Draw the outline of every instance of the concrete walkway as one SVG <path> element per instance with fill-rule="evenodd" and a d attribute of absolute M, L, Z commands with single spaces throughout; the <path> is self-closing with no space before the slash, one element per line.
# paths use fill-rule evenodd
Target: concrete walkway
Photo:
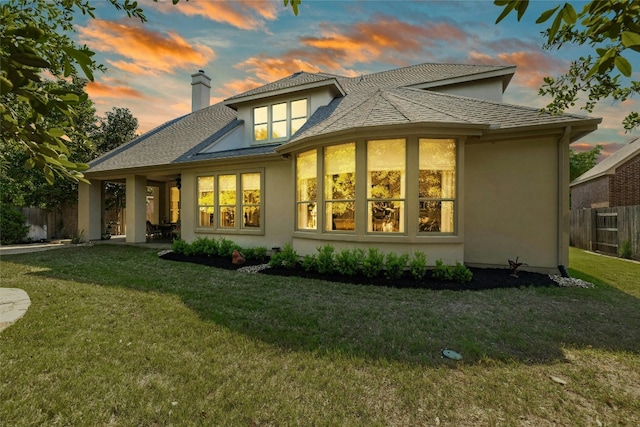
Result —
<path fill-rule="evenodd" d="M 18 320 L 25 314 L 31 303 L 30 299 L 27 293 L 23 290 L 15 288 L 0 288 L 0 331 L 5 329 Z"/>

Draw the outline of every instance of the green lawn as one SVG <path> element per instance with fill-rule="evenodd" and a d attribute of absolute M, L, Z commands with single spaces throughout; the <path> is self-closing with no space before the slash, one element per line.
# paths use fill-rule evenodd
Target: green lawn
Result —
<path fill-rule="evenodd" d="M 138 247 L 100 245 L 2 257 L 0 264 L 1 286 L 26 289 L 33 303 L 23 318 L 0 334 L 0 425 L 146 426 L 157 425 L 273 426 L 294 425 L 340 426 L 495 425 L 640 425 L 640 264 L 594 255 L 571 249 L 571 274 L 597 283 L 594 289 L 553 288 L 455 292 L 381 288 L 248 274 L 159 260 L 155 251 Z M 461 352 L 463 361 L 452 361 L 439 356 L 444 347 Z"/>

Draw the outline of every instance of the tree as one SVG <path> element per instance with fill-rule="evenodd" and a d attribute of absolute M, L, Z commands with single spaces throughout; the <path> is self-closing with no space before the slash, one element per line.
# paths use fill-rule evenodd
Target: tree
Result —
<path fill-rule="evenodd" d="M 540 95 L 550 95 L 554 100 L 544 108 L 549 112 L 558 114 L 577 104 L 581 95 L 585 92 L 587 97 L 581 108 L 591 113 L 598 101 L 608 98 L 621 102 L 640 92 L 640 82 L 627 79 L 632 76 L 633 68 L 628 58 L 635 58 L 640 49 L 640 3 L 636 0 L 594 0 L 585 4 L 582 11 L 578 13 L 570 3 L 559 5 L 542 13 L 535 23 L 542 24 L 551 20 L 551 24 L 544 32 L 546 39 L 545 49 L 561 49 L 565 44 L 586 45 L 592 47 L 592 53 L 572 61 L 568 72 L 558 77 L 546 77 L 539 91 Z M 494 0 L 495 4 L 504 9 L 495 22 L 498 23 L 511 13 L 516 11 L 518 22 L 525 13 L 529 4 L 529 0 Z M 632 112 L 621 121 L 625 129 L 630 131 L 640 126 L 640 115 L 636 112 Z"/>
<path fill-rule="evenodd" d="M 95 131 L 92 135 L 92 139 L 96 146 L 96 153 L 100 155 L 110 151 L 130 141 L 136 137 L 136 131 L 138 128 L 138 120 L 133 116 L 128 108 L 123 108 L 113 107 L 111 111 L 107 111 L 104 117 L 98 118 L 98 125 Z"/>
<path fill-rule="evenodd" d="M 58 87 L 50 90 L 43 82 L 43 73 L 47 71 L 56 78 L 80 77 L 80 70 L 89 80 L 93 80 L 93 71 L 105 69 L 91 58 L 94 54 L 87 46 L 79 47 L 68 36 L 74 31 L 73 18 L 76 11 L 94 18 L 93 9 L 88 0 L 11 0 L 0 7 L 3 23 L 0 27 L 0 37 L 2 44 L 0 50 L 0 130 L 2 139 L 8 144 L 23 151 L 26 157 L 24 167 L 41 169 L 48 184 L 52 184 L 58 176 L 74 181 L 84 180 L 82 173 L 88 167 L 85 162 L 71 160 L 68 145 L 69 137 L 64 129 L 74 129 L 78 118 L 77 107 L 88 99 L 86 95 L 69 88 Z M 124 0 L 108 0 L 114 7 L 125 12 L 130 17 L 137 17 L 144 22 L 145 18 L 136 1 Z M 58 115 L 62 118 L 57 127 L 51 127 L 47 117 Z M 86 136 L 81 132 L 76 133 L 86 141 Z M 2 167 L 8 164 L 3 160 Z"/>
<path fill-rule="evenodd" d="M 571 149 L 569 153 L 570 173 L 570 181 L 572 181 L 595 166 L 597 162 L 597 159 L 603 147 L 600 145 L 596 145 L 593 149 L 578 153 Z"/>

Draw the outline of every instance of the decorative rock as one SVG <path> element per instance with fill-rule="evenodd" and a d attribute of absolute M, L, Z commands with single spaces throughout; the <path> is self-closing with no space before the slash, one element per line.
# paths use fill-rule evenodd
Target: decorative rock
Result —
<path fill-rule="evenodd" d="M 236 250 L 234 250 L 232 254 L 232 263 L 235 265 L 240 265 L 245 263 L 246 261 L 246 259 Z"/>

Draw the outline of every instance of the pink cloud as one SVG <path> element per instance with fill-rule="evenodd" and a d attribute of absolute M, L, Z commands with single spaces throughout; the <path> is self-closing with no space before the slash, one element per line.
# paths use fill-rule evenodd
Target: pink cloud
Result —
<path fill-rule="evenodd" d="M 81 42 L 85 43 L 95 50 L 103 52 L 113 53 L 129 59 L 131 61 L 111 61 L 112 66 L 131 72 L 136 72 L 140 74 L 148 72 L 159 73 L 171 73 L 177 68 L 183 69 L 197 67 L 207 63 L 215 57 L 214 51 L 205 45 L 192 45 L 175 32 L 170 32 L 165 35 L 134 25 L 125 25 L 117 22 L 92 19 L 87 27 L 78 27 Z"/>
<path fill-rule="evenodd" d="M 114 84 L 107 84 L 96 81 L 94 81 L 87 83 L 86 90 L 87 94 L 93 99 L 98 98 L 131 98 L 140 99 L 145 98 L 145 94 L 133 88 L 126 86 L 122 86 Z"/>

